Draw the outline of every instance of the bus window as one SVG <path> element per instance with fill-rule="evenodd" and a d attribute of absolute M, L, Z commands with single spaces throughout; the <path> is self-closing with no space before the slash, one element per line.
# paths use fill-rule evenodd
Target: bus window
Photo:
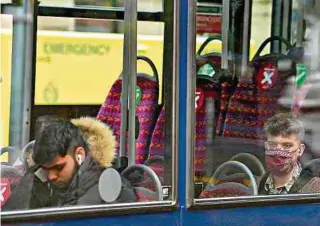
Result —
<path fill-rule="evenodd" d="M 11 69 L 11 51 L 12 41 L 11 37 L 12 33 L 12 16 L 3 14 L 0 14 L 1 20 L 1 28 L 0 32 L 1 37 L 0 42 L 1 40 L 1 67 L 0 74 L 1 78 L 0 89 L 1 96 L 0 99 L 1 111 L 0 140 L 0 144 L 1 148 L 8 146 L 9 142 L 8 143 L 9 129 L 8 131 L 9 125 L 10 97 L 10 91 Z M 1 162 L 5 162 L 10 161 L 9 159 L 8 153 L 1 154 Z"/>
<path fill-rule="evenodd" d="M 251 42 L 253 42 L 255 46 L 259 47 L 266 38 L 266 37 L 270 36 L 271 32 L 272 7 L 272 1 L 253 1 L 252 8 L 251 32 Z M 263 54 L 268 53 L 268 52 L 270 48 L 270 44 L 264 49 Z M 263 26 L 264 29 L 259 29 Z"/>
<path fill-rule="evenodd" d="M 37 16 L 38 27 L 35 47 L 36 53 L 33 73 L 21 73 L 18 80 L 15 73 L 9 85 L 14 88 L 11 92 L 16 92 L 18 83 L 30 75 L 35 84 L 25 85 L 25 96 L 31 95 L 31 105 L 26 107 L 30 115 L 26 120 L 21 115 L 21 121 L 26 122 L 30 128 L 23 126 L 18 132 L 29 138 L 25 143 L 19 141 L 20 137 L 13 133 L 14 128 L 12 112 L 7 109 L 8 119 L 8 145 L 19 150 L 20 154 L 14 164 L 8 164 L 0 170 L 8 185 L 8 199 L 2 204 L 2 211 L 10 215 L 11 211 L 45 208 L 56 208 L 72 206 L 91 206 L 102 204 L 132 203 L 132 208 L 138 201 L 152 205 L 172 206 L 175 198 L 173 179 L 174 135 L 170 132 L 176 129 L 175 116 L 176 70 L 174 55 L 175 47 L 174 30 L 165 29 L 166 25 L 160 21 L 147 21 L 137 23 L 137 29 L 131 21 L 130 28 L 137 31 L 137 56 L 130 57 L 126 53 L 128 46 L 124 40 L 124 29 L 99 30 L 92 19 L 84 19 L 88 22 L 81 25 L 77 21 L 85 18 L 63 18 Z M 124 74 L 127 70 L 123 66 L 129 57 L 137 66 L 136 82 L 135 89 L 128 89 L 132 75 Z M 51 5 L 57 7 L 80 5 L 85 8 L 89 1 L 43 1 L 39 7 Z M 1 49 L 2 59 L 13 57 L 13 63 L 18 58 L 23 64 L 33 57 L 22 60 L 24 56 L 14 57 L 10 49 Z M 4 33 L 5 29 L 1 29 L 1 41 L 18 39 L 13 33 Z M 18 56 L 17 47 L 27 46 L 17 40 L 13 45 L 14 53 Z M 28 105 L 17 98 L 11 101 L 15 107 Z M 117 26 L 122 27 L 127 21 L 117 21 Z M 26 48 L 25 52 L 32 55 L 35 51 Z M 136 108 L 130 108 L 134 96 Z M 174 21 L 168 17 L 165 21 Z M 164 68 L 163 61 L 168 62 Z M 104 22 L 114 22 L 106 19 Z M 14 64 L 18 69 L 20 64 Z M 148 31 L 147 26 L 153 28 Z M 130 116 L 135 112 L 135 117 Z M 170 43 L 165 46 L 164 42 Z"/>
<path fill-rule="evenodd" d="M 311 194 L 320 192 L 318 136 L 318 126 L 319 116 L 317 103 L 319 95 L 318 89 L 319 49 L 319 19 L 312 6 L 305 4 L 295 5 L 298 19 L 292 21 L 291 28 L 301 23 L 294 33 L 295 37 L 286 37 L 288 29 L 281 30 L 283 37 L 277 35 L 271 36 L 271 15 L 279 16 L 280 20 L 274 26 L 284 28 L 283 23 L 289 20 L 283 18 L 285 13 L 290 11 L 290 4 L 283 3 L 280 10 L 272 8 L 272 1 L 253 1 L 248 10 L 246 6 L 251 1 L 237 1 L 238 4 L 221 1 L 211 2 L 197 1 L 197 35 L 193 34 L 198 40 L 200 36 L 205 36 L 203 45 L 198 48 L 194 58 L 196 70 L 190 74 L 194 87 L 190 86 L 190 90 L 195 90 L 193 103 L 188 103 L 195 108 L 189 111 L 195 121 L 191 129 L 194 137 L 193 143 L 192 175 L 193 179 L 192 196 L 201 203 L 205 200 L 216 198 L 255 197 L 261 195 Z M 211 17 L 221 17 L 223 22 L 216 26 L 218 35 L 211 32 L 215 27 L 213 23 L 202 22 Z M 284 52 L 271 51 L 269 46 L 277 42 L 286 48 Z M 256 50 L 250 58 L 251 51 L 240 51 L 243 46 L 248 46 L 256 45 Z M 212 46 L 222 40 L 222 47 L 219 53 L 216 49 L 206 47 L 210 41 Z M 250 59 L 240 73 L 237 70 L 244 61 L 240 59 Z M 311 17 L 310 6 L 313 10 L 312 24 L 304 13 Z M 252 34 L 246 41 L 244 33 Z M 246 20 L 246 12 L 253 16 Z M 270 10 L 277 10 L 280 14 L 274 13 Z M 294 43 L 290 40 L 302 40 Z M 207 52 L 202 55 L 204 48 Z M 216 11 L 220 7 L 220 14 Z M 252 30 L 245 30 L 248 26 Z M 306 34 L 305 29 L 311 32 Z"/>

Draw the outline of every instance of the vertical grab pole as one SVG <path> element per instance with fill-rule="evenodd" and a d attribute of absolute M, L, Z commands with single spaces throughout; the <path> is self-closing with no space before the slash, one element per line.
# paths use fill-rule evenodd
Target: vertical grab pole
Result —
<path fill-rule="evenodd" d="M 250 0 L 245 0 L 244 11 L 244 24 L 243 39 L 242 54 L 241 71 L 241 76 L 243 76 L 246 70 L 249 59 L 249 45 L 250 41 L 249 32 L 250 11 L 251 3 L 250 5 Z"/>
<path fill-rule="evenodd" d="M 303 46 L 304 30 L 303 26 L 304 16 L 304 2 L 300 0 L 298 2 L 298 8 L 299 16 L 297 22 L 296 43 L 296 47 L 301 47 Z"/>
<path fill-rule="evenodd" d="M 137 67 L 136 63 L 137 53 L 137 0 L 126 0 L 125 4 L 124 25 L 124 41 L 123 68 L 124 68 L 122 88 L 121 123 L 120 146 L 121 155 L 122 157 L 126 155 L 126 134 L 127 122 L 129 126 L 128 138 L 129 160 L 129 165 L 135 164 L 135 143 L 135 127 L 136 105 L 136 81 Z M 128 123 L 127 120 L 127 115 L 128 99 L 129 101 L 129 112 Z"/>
<path fill-rule="evenodd" d="M 229 26 L 230 14 L 230 0 L 223 0 L 223 5 L 222 24 L 222 49 L 221 64 L 221 68 L 224 70 L 228 70 L 228 51 L 229 45 L 228 47 L 229 35 Z"/>
<path fill-rule="evenodd" d="M 31 80 L 32 76 L 30 68 L 27 59 L 31 60 L 33 58 L 26 58 L 33 54 L 32 53 L 30 47 L 30 39 L 32 38 L 27 35 L 31 35 L 28 28 L 33 26 L 33 7 L 34 1 L 24 0 L 21 5 L 16 8 L 13 18 L 13 34 L 12 57 L 12 70 L 11 85 L 10 108 L 10 120 L 9 143 L 10 146 L 14 146 L 18 148 L 22 148 L 24 144 L 26 137 L 25 133 L 26 131 L 26 124 L 25 117 L 29 114 L 25 112 L 25 96 L 27 96 L 29 91 L 26 86 L 27 85 L 26 81 Z"/>
<path fill-rule="evenodd" d="M 282 37 L 285 39 L 289 40 L 290 23 L 291 20 L 290 15 L 290 10 L 292 2 L 289 0 L 284 0 L 283 2 L 282 21 Z M 285 52 L 284 53 L 287 51 L 287 46 L 284 44 L 282 44 L 281 47 L 281 52 Z"/>
<path fill-rule="evenodd" d="M 23 132 L 22 143 L 24 147 L 30 140 L 31 112 L 34 99 L 35 89 L 35 83 L 34 85 L 35 80 L 36 60 L 37 38 L 37 20 L 38 4 L 39 4 L 37 0 L 31 0 L 29 1 L 25 1 L 25 8 L 28 13 L 33 19 L 33 23 L 27 24 L 26 33 L 26 59 L 31 59 L 26 61 L 25 66 L 25 74 L 26 72 L 25 81 L 25 93 L 24 98 L 23 121 L 24 125 L 23 128 Z"/>

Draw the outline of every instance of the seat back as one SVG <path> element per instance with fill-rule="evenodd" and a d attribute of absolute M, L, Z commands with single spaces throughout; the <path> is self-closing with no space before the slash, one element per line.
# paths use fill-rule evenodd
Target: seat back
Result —
<path fill-rule="evenodd" d="M 210 78 L 202 75 L 197 78 L 196 97 L 196 127 L 195 150 L 195 160 L 194 164 L 196 176 L 200 178 L 204 176 L 204 171 L 208 152 L 212 151 L 211 149 L 215 136 L 217 120 L 219 114 L 220 104 L 221 87 L 220 83 L 214 81 Z"/>
<path fill-rule="evenodd" d="M 137 197 L 137 201 L 140 202 L 157 201 L 156 196 L 156 192 L 153 191 L 147 188 L 143 187 L 135 187 L 135 192 Z"/>
<path fill-rule="evenodd" d="M 156 173 L 149 167 L 145 165 L 139 164 L 135 164 L 137 165 L 132 165 L 126 168 L 121 174 L 123 177 L 130 181 L 130 183 L 134 186 L 136 194 L 138 201 L 142 202 L 145 201 L 161 201 L 163 200 L 162 189 L 162 185 Z M 145 182 L 145 175 L 149 180 L 150 181 Z M 151 184 L 151 188 L 149 187 Z"/>
<path fill-rule="evenodd" d="M 18 169 L 12 166 L 2 165 L 1 166 L 1 181 L 0 185 L 1 193 L 1 207 L 7 202 L 11 194 L 11 193 L 17 186 L 20 182 L 22 178 L 22 172 Z"/>
<path fill-rule="evenodd" d="M 225 119 L 229 101 L 235 89 L 237 83 L 237 79 L 229 78 L 224 77 L 217 80 L 220 85 L 216 87 L 217 90 L 220 94 L 220 100 L 218 101 L 219 105 L 217 106 L 216 117 L 217 115 L 216 129 L 215 133 L 218 137 L 222 134 L 222 130 Z M 214 35 L 216 36 L 211 36 L 202 44 L 197 52 L 198 57 L 197 62 L 198 73 L 203 73 L 203 69 L 207 69 L 208 67 L 207 61 L 214 65 L 217 70 L 216 73 L 219 73 L 221 66 L 221 53 L 214 52 L 210 52 L 205 54 L 202 54 L 209 43 L 213 41 L 221 41 L 222 37 L 219 35 Z M 232 59 L 229 59 L 228 64 L 230 74 L 232 74 L 233 65 Z M 232 41 L 232 36 L 231 39 Z"/>
<path fill-rule="evenodd" d="M 260 54 L 266 45 L 270 42 L 278 40 L 286 44 L 289 49 L 292 48 L 290 43 L 280 37 L 275 36 L 267 39 L 258 50 L 252 61 L 248 74 L 241 78 L 230 100 L 229 106 L 224 124 L 222 135 L 228 137 L 235 137 L 252 139 L 257 140 L 264 140 L 264 134 L 263 130 L 264 122 L 275 114 L 287 110 L 279 104 L 278 101 L 281 96 L 286 84 L 288 78 L 295 75 L 294 67 L 293 66 L 295 62 L 290 56 L 279 53 L 274 53 L 260 56 Z M 278 62 L 281 60 L 287 60 L 293 62 L 290 68 L 284 71 L 278 69 Z"/>
<path fill-rule="evenodd" d="M 196 108 L 196 134 L 195 141 L 196 139 L 195 150 L 195 172 L 198 177 L 202 177 L 204 172 L 206 155 L 209 148 L 215 136 L 217 123 L 220 113 L 221 106 L 220 102 L 221 96 L 221 80 L 225 79 L 219 73 L 221 62 L 221 53 L 209 53 L 201 56 L 202 52 L 209 42 L 216 40 L 221 40 L 220 36 L 214 36 L 207 39 L 200 48 L 197 53 L 198 54 L 197 61 L 197 73 L 196 98 L 195 102 Z M 161 156 L 165 157 L 167 153 L 165 149 L 165 108 L 163 107 L 157 121 L 151 140 L 149 155 L 149 158 L 156 156 Z M 228 89 L 226 89 L 228 93 Z"/>
<path fill-rule="evenodd" d="M 248 153 L 238 153 L 231 158 L 230 161 L 236 161 L 240 162 L 244 164 L 250 169 L 254 176 L 263 176 L 265 173 L 266 172 L 264 167 L 262 163 L 257 157 L 252 154 Z"/>
<path fill-rule="evenodd" d="M 136 143 L 136 163 L 143 163 L 147 159 L 150 141 L 156 118 L 157 119 L 159 91 L 159 85 L 158 74 L 155 66 L 151 60 L 145 57 L 138 56 L 137 60 L 143 60 L 147 62 L 152 69 L 154 74 L 153 76 L 142 73 L 137 73 L 136 100 L 137 101 L 136 114 L 138 123 L 137 128 L 139 128 Z M 117 151 L 119 155 L 121 116 L 121 104 L 122 82 L 122 78 L 121 76 L 112 86 L 106 98 L 104 103 L 101 107 L 97 116 L 97 119 L 109 125 L 115 134 L 118 145 L 117 146 Z"/>
<path fill-rule="evenodd" d="M 216 79 L 213 74 L 211 78 L 210 74 L 216 70 L 215 66 L 208 60 L 200 58 L 201 64 L 198 64 L 200 70 L 197 70 L 204 74 L 197 74 L 196 98 L 195 102 L 196 108 L 196 131 L 195 170 L 197 175 L 201 177 L 204 170 L 207 148 L 215 137 L 215 130 L 220 106 L 219 102 L 220 98 L 220 87 L 219 80 Z M 151 140 L 149 155 L 149 158 L 156 156 L 166 157 L 167 153 L 165 149 L 165 108 L 163 107 L 157 121 Z M 200 69 L 204 67 L 208 68 L 205 71 Z"/>

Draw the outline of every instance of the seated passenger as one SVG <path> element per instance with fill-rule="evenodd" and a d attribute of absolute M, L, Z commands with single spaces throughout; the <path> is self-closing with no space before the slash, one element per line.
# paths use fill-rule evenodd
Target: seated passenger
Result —
<path fill-rule="evenodd" d="M 304 128 L 302 122 L 296 118 L 291 114 L 285 113 L 281 113 L 269 118 L 265 124 L 265 132 L 267 140 L 265 143 L 265 161 L 268 171 L 261 179 L 259 187 L 259 195 L 274 195 L 300 193 L 315 193 L 319 192 L 320 184 L 320 178 L 314 176 L 306 169 L 302 170 L 299 161 L 300 156 L 302 155 L 305 149 L 305 146 L 302 142 L 304 138 Z"/>
<path fill-rule="evenodd" d="M 76 205 L 86 205 L 103 204 L 104 202 L 101 198 L 98 189 L 99 178 L 102 172 L 105 168 L 110 167 L 115 155 L 115 150 L 116 142 L 111 130 L 103 124 L 91 118 L 79 118 L 71 122 L 61 120 L 48 125 L 37 138 L 34 147 L 33 158 L 36 164 L 40 165 L 44 170 L 49 192 L 45 192 L 50 197 L 43 197 L 42 194 L 37 194 L 38 188 L 40 186 L 44 187 L 36 177 L 33 184 L 32 193 L 30 201 L 30 208 Z M 123 179 L 122 191 L 116 202 L 132 202 L 136 201 L 136 196 L 133 188 L 127 180 Z M 46 203 L 45 206 L 37 206 L 33 203 Z M 38 200 L 36 202 L 32 199 Z"/>

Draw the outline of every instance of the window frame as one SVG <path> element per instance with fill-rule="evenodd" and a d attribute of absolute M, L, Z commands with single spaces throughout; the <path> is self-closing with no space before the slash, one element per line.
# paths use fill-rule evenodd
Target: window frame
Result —
<path fill-rule="evenodd" d="M 168 19 L 169 23 L 174 23 L 169 27 L 173 30 L 166 29 L 173 36 L 168 38 L 172 40 L 172 48 L 170 52 L 166 54 L 172 58 L 172 67 L 168 70 L 167 74 L 172 82 L 171 86 L 165 89 L 171 93 L 168 102 L 168 106 L 170 106 L 172 113 L 170 120 L 173 123 L 165 128 L 169 129 L 171 137 L 170 146 L 172 151 L 171 162 L 170 161 L 172 171 L 170 172 L 172 189 L 172 199 L 168 201 L 140 202 L 129 203 L 109 204 L 86 206 L 75 206 L 59 208 L 49 208 L 26 210 L 5 211 L 0 213 L 2 223 L 32 221 L 36 219 L 64 219 L 78 217 L 80 210 L 82 217 L 91 216 L 101 216 L 119 214 L 119 215 L 148 212 L 152 212 L 173 211 L 177 209 L 178 171 L 178 161 L 177 156 L 179 133 L 179 109 L 178 105 L 179 97 L 178 63 L 179 63 L 178 43 L 179 37 L 179 19 L 178 21 L 180 0 L 176 0 L 167 5 L 169 11 L 166 16 L 163 12 L 137 12 L 137 21 L 150 21 L 150 19 L 165 22 L 165 16 L 174 18 Z M 45 13 L 51 13 L 61 17 L 61 14 L 57 13 L 58 8 L 62 9 L 62 15 L 68 15 L 71 17 L 79 17 L 79 8 L 84 9 L 85 7 L 51 7 L 39 6 L 36 3 L 33 7 L 34 13 L 33 37 L 33 43 L 36 43 L 37 37 L 37 16 L 50 16 Z M 89 7 L 90 13 L 85 15 L 86 18 L 91 18 L 95 15 L 94 19 L 113 19 L 115 14 L 119 20 L 124 19 L 124 10 L 106 9 L 100 14 L 95 14 L 98 9 L 93 9 Z M 31 73 L 33 78 L 31 83 L 34 91 L 35 79 L 36 50 L 34 51 L 32 66 L 35 70 Z M 2 8 L 6 14 L 14 14 L 14 6 L 8 5 Z M 33 91 L 30 95 L 34 96 Z M 33 98 L 30 102 L 34 103 Z M 73 9 L 76 13 L 72 13 Z M 27 126 L 27 130 L 31 129 Z"/>
<path fill-rule="evenodd" d="M 304 194 L 270 195 L 249 196 L 237 197 L 213 198 L 203 198 L 205 199 L 194 198 L 194 187 L 195 185 L 193 176 L 194 174 L 195 136 L 195 122 L 196 112 L 194 111 L 195 105 L 195 92 L 187 92 L 187 118 L 190 120 L 186 128 L 186 172 L 187 182 L 186 187 L 187 195 L 186 193 L 187 206 L 190 210 L 197 209 L 227 208 L 231 207 L 258 206 L 289 204 L 320 203 L 320 192 L 316 194 Z M 193 75 L 196 73 L 196 30 L 196 13 L 197 0 L 192 0 L 188 11 L 189 15 L 188 22 L 189 22 L 188 33 L 188 43 L 187 74 L 187 90 L 195 90 L 196 84 L 196 76 Z M 222 43 L 222 49 L 228 49 L 223 46 L 227 44 Z M 291 19 L 291 12 L 286 11 Z M 223 64 L 223 57 L 224 53 L 222 53 L 222 66 Z M 274 4 L 271 11 L 274 13 Z M 223 27 L 222 29 L 222 41 L 223 39 Z M 289 27 L 286 32 L 290 31 Z M 224 2 L 229 0 L 222 0 Z M 290 19 L 284 21 L 290 21 Z"/>

